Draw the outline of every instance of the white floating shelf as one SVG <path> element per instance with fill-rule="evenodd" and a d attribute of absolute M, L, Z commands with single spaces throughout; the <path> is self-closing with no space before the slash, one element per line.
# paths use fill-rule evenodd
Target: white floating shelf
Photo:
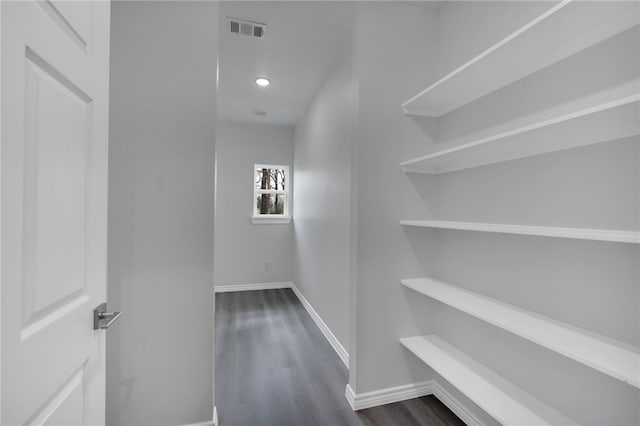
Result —
<path fill-rule="evenodd" d="M 404 162 L 400 164 L 405 172 L 438 174 L 506 161 L 624 138 L 640 134 L 640 94 L 634 93 L 628 96 L 508 131 L 473 141 Z M 634 90 L 638 90 L 637 84 Z"/>
<path fill-rule="evenodd" d="M 400 224 L 406 226 L 456 230 L 512 234 L 549 237 L 601 241 L 623 243 L 640 244 L 640 232 L 600 229 L 573 228 L 545 226 L 537 226 L 502 224 L 484 223 L 463 222 L 432 220 L 401 220 Z"/>
<path fill-rule="evenodd" d="M 535 343 L 610 376 L 623 381 L 640 389 L 640 349 L 632 346 L 520 308 L 452 285 L 429 278 L 403 279 L 403 285 L 447 305 Z"/>
<path fill-rule="evenodd" d="M 513 384 L 452 346 L 435 335 L 400 338 L 401 343 L 409 350 L 460 391 L 503 425 L 564 425 L 576 423 Z"/>
<path fill-rule="evenodd" d="M 475 57 L 429 86 L 418 94 L 402 104 L 403 111 L 408 114 L 436 117 L 440 116 L 550 65 L 623 31 L 639 23 L 640 7 L 639 2 L 594 2 L 565 0 L 556 4 L 545 12 Z"/>

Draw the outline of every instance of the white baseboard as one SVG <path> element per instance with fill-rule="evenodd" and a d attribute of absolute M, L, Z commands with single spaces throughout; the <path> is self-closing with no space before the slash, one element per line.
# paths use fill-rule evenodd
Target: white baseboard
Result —
<path fill-rule="evenodd" d="M 350 405 L 354 411 L 406 400 L 428 395 L 433 394 L 433 380 L 416 383 L 383 389 L 359 394 L 355 394 L 349 383 L 346 387 L 346 397 Z"/>
<path fill-rule="evenodd" d="M 429 395 L 433 395 L 439 400 L 466 424 L 470 426 L 484 426 L 484 423 L 477 417 L 462 403 L 450 393 L 435 380 L 431 380 L 423 382 L 389 388 L 359 394 L 355 394 L 350 385 L 346 386 L 345 396 L 351 407 L 355 411 Z"/>
<path fill-rule="evenodd" d="M 213 420 L 209 421 L 202 422 L 185 425 L 183 426 L 218 426 L 217 408 L 214 405 L 213 416 Z"/>
<path fill-rule="evenodd" d="M 345 397 L 353 411 L 357 411 L 356 406 L 356 397 L 355 393 L 351 387 L 349 383 L 346 386 L 345 393 Z"/>
<path fill-rule="evenodd" d="M 273 282 L 271 283 L 240 284 L 235 284 L 221 285 L 215 284 L 214 289 L 215 293 L 242 291 L 264 290 L 273 289 L 292 288 L 294 283 L 288 282 Z"/>
<path fill-rule="evenodd" d="M 476 416 L 456 398 L 450 393 L 438 382 L 434 380 L 433 395 L 455 414 L 468 426 L 484 426 L 484 423 Z"/>
<path fill-rule="evenodd" d="M 292 289 L 313 320 L 340 358 L 347 368 L 349 370 L 349 354 L 333 333 L 296 286 L 292 284 Z"/>

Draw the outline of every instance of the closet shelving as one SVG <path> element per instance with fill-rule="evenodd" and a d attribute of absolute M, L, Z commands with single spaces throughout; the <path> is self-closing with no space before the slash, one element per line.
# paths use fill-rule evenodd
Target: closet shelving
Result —
<path fill-rule="evenodd" d="M 432 84 L 402 104 L 404 114 L 437 118 L 593 46 L 640 24 L 640 2 L 591 2 L 564 0 L 551 5 L 540 15 Z M 401 165 L 406 173 L 440 174 L 640 135 L 640 75 L 623 86 L 613 86 L 606 96 L 598 92 L 545 112 L 546 116 L 520 117 L 519 123 L 507 129 L 505 123 L 493 134 L 459 139 L 457 146 L 405 161 Z M 571 325 L 432 278 L 401 280 L 403 285 L 455 309 L 637 388 L 640 388 L 640 348 Z M 502 424 L 573 424 L 570 420 L 435 335 L 401 338 L 400 343 Z M 640 231 L 635 231 L 430 220 L 402 220 L 401 226 L 598 241 L 640 245 Z"/>
<path fill-rule="evenodd" d="M 640 349 L 579 328 L 473 292 L 430 278 L 418 278 L 401 280 L 402 285 L 467 314 L 510 332 L 608 375 L 625 382 L 640 389 Z"/>
<path fill-rule="evenodd" d="M 563 150 L 633 136 L 640 134 L 640 93 L 633 93 L 620 98 L 566 114 L 479 139 L 401 163 L 404 172 L 438 174 L 506 161 L 551 152 Z M 639 87 L 631 87 L 637 91 Z"/>
<path fill-rule="evenodd" d="M 426 88 L 416 95 L 402 104 L 403 111 L 408 114 L 438 117 L 507 85 L 638 24 L 639 2 L 623 2 L 617 7 L 608 7 L 607 2 L 585 2 L 573 0 L 565 0 L 556 4 L 537 17 Z"/>
<path fill-rule="evenodd" d="M 640 244 L 640 232 L 615 230 L 559 227 L 503 224 L 491 223 L 459 222 L 455 221 L 432 220 L 403 220 L 399 223 L 404 226 L 420 227 L 438 229 L 458 230 L 482 232 L 501 233 L 522 235 L 552 237 L 556 238 L 575 239 L 599 241 L 623 243 Z"/>
<path fill-rule="evenodd" d="M 435 335 L 409 337 L 400 339 L 401 344 L 462 392 L 470 399 L 501 423 L 507 425 L 567 425 L 576 423 L 534 397 L 476 361 Z"/>

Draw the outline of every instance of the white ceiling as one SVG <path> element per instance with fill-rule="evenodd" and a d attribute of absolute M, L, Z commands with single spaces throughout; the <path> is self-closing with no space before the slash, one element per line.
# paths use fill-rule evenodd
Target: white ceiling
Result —
<path fill-rule="evenodd" d="M 220 12 L 221 22 L 220 53 L 219 118 L 237 121 L 281 125 L 295 125 L 303 115 L 308 105 L 319 88 L 344 44 L 351 43 L 351 31 L 354 3 L 329 1 L 281 1 L 222 1 Z M 227 17 L 238 18 L 267 24 L 265 36 L 261 39 L 230 33 Z M 272 80 L 268 88 L 259 88 L 254 81 L 257 76 L 264 76 Z M 267 110 L 267 115 L 263 117 L 254 114 L 255 108 Z"/>

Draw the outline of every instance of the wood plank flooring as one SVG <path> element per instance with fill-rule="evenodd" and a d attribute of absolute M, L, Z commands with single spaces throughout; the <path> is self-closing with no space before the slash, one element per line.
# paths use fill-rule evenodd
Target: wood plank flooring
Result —
<path fill-rule="evenodd" d="M 290 288 L 273 290 L 220 293 L 216 296 L 215 340 L 215 392 L 220 426 L 363 426 L 464 425 L 461 421 L 437 399 L 430 396 L 353 412 L 344 396 L 347 379 L 347 370 Z"/>

